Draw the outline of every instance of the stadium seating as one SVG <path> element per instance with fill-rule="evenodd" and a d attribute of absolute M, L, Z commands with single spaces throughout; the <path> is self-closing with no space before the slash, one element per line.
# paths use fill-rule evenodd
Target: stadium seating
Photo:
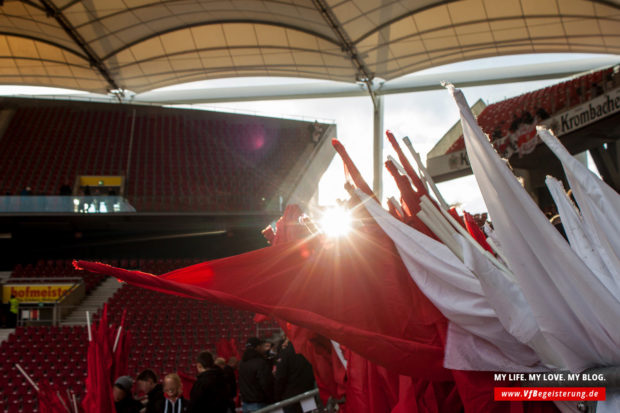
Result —
<path fill-rule="evenodd" d="M 78 175 L 126 175 L 125 195 L 138 211 L 171 212 L 196 211 L 261 211 L 276 194 L 279 185 L 311 142 L 311 124 L 299 121 L 193 110 L 91 103 L 40 101 L 35 105 L 13 98 L 2 106 L 16 106 L 16 110 L 0 142 L 0 190 L 16 194 L 29 185 L 35 194 L 57 194 L 62 184 L 73 185 Z"/>
<path fill-rule="evenodd" d="M 510 132 L 510 127 L 514 118 L 521 118 L 526 111 L 533 117 L 537 119 L 536 114 L 539 109 L 543 109 L 548 115 L 553 116 L 594 97 L 597 86 L 603 89 L 613 87 L 609 80 L 613 69 L 609 68 L 591 73 L 551 86 L 524 94 L 489 105 L 481 112 L 477 119 L 479 124 L 483 130 L 493 141 L 499 137 L 506 137 Z M 449 153 L 464 150 L 465 146 L 462 134 L 445 153 Z"/>
<path fill-rule="evenodd" d="M 74 268 L 71 260 L 39 260 L 35 265 L 31 264 L 22 265 L 20 264 L 16 265 L 10 276 L 9 281 L 14 280 L 21 280 L 25 278 L 45 278 L 47 282 L 51 278 L 56 278 L 60 279 L 67 278 L 83 278 L 86 289 L 86 293 L 88 293 L 98 286 L 106 277 L 101 275 L 85 275 L 84 271 L 79 271 Z M 109 264 L 114 265 L 114 262 L 108 262 Z"/>
<path fill-rule="evenodd" d="M 255 325 L 252 313 L 241 311 L 207 302 L 173 296 L 125 285 L 108 301 L 110 322 L 116 324 L 120 322 L 123 309 L 127 310 L 127 328 L 132 338 L 129 366 L 130 374 L 135 377 L 143 368 L 152 368 L 160 375 L 179 370 L 193 375 L 195 359 L 198 352 L 205 349 L 215 351 L 216 344 L 221 338 L 238 340 L 240 351 L 247 337 L 258 335 L 269 336 L 278 328 L 276 323 L 269 321 Z M 37 380 L 44 378 L 73 390 L 81 400 L 83 395 L 86 370 L 87 336 L 85 327 L 80 326 L 64 327 L 18 327 L 0 347 L 0 412 L 38 412 L 36 394 L 15 368 L 15 363 L 20 363 L 25 370 Z M 124 259 L 107 261 L 112 264 L 158 274 L 197 263 L 194 259 L 171 259 L 165 260 L 143 259 Z M 66 261 L 41 261 L 31 268 L 64 268 Z M 18 273 L 32 272 L 25 265 Z M 92 319 L 98 319 L 99 312 Z M 85 278 L 97 276 L 89 274 Z"/>

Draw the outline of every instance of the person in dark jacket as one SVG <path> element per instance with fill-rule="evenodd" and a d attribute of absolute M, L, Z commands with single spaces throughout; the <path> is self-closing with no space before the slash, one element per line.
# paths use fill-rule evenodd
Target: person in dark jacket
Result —
<path fill-rule="evenodd" d="M 269 348 L 266 344 L 266 342 L 255 337 L 250 337 L 246 344 L 246 349 L 243 355 L 239 370 L 239 386 L 242 404 L 243 413 L 250 413 L 268 405 L 273 401 L 273 375 L 271 370 L 271 366 L 265 357 Z"/>
<path fill-rule="evenodd" d="M 163 384 L 164 394 L 166 398 L 162 413 L 187 413 L 189 410 L 189 401 L 183 397 L 183 387 L 182 382 L 178 374 L 173 373 L 165 376 Z"/>
<path fill-rule="evenodd" d="M 235 404 L 234 400 L 237 394 L 237 390 L 236 377 L 235 370 L 230 366 L 226 364 L 226 359 L 219 357 L 215 359 L 214 364 L 222 370 L 224 379 L 227 386 L 228 392 L 228 400 L 229 412 L 234 413 L 235 409 Z"/>
<path fill-rule="evenodd" d="M 221 369 L 214 365 L 214 359 L 212 354 L 207 351 L 203 351 L 198 356 L 196 367 L 199 373 L 190 393 L 190 406 L 189 413 L 227 413 L 228 405 L 228 389 Z"/>
<path fill-rule="evenodd" d="M 311 364 L 306 359 L 303 355 L 296 353 L 292 344 L 287 337 L 282 344 L 276 363 L 275 378 L 275 398 L 277 402 L 300 394 L 315 388 L 315 380 Z M 283 410 L 286 413 L 303 413 L 300 404 L 298 403 L 293 405 L 284 407 Z"/>
<path fill-rule="evenodd" d="M 146 369 L 139 374 L 136 380 L 138 385 L 138 389 L 146 394 L 146 398 L 142 402 L 145 408 L 145 413 L 159 413 L 163 411 L 164 399 L 163 386 L 158 382 L 158 378 L 154 371 L 150 369 Z"/>
<path fill-rule="evenodd" d="M 133 385 L 133 379 L 128 376 L 122 376 L 117 378 L 113 387 L 113 401 L 114 399 L 116 413 L 139 413 L 143 406 L 139 401 L 133 399 L 131 392 Z"/>

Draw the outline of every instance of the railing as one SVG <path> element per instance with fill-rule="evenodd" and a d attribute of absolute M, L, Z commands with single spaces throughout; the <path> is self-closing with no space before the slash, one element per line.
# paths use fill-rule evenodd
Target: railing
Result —
<path fill-rule="evenodd" d="M 135 208 L 124 198 L 120 196 L 45 196 L 23 195 L 14 195 L 12 196 L 0 196 L 0 213 L 61 213 L 84 214 L 102 214 L 119 213 L 136 212 Z"/>
<path fill-rule="evenodd" d="M 254 413 L 268 413 L 272 412 L 277 413 L 282 413 L 284 407 L 295 405 L 300 405 L 303 412 L 321 412 L 326 411 L 321 406 L 320 399 L 318 399 L 319 389 L 314 389 L 273 404 L 255 411 Z"/>

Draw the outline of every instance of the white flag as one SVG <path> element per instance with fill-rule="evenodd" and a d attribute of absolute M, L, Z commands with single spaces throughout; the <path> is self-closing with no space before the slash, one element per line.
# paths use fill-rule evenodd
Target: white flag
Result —
<path fill-rule="evenodd" d="M 620 305 L 606 286 L 599 282 L 586 265 L 572 250 L 566 241 L 550 223 L 492 147 L 487 137 L 479 127 L 461 91 L 449 88 L 460 110 L 463 131 L 469 160 L 489 212 L 493 219 L 496 234 L 503 248 L 504 253 L 519 285 L 547 342 L 556 352 L 566 368 L 574 372 L 579 372 L 589 367 L 600 365 L 617 365 L 620 360 L 620 331 L 617 327 L 617 316 L 620 312 Z"/>
<path fill-rule="evenodd" d="M 507 332 L 499 320 L 495 311 L 488 303 L 479 281 L 464 264 L 444 245 L 425 235 L 396 219 L 362 192 L 358 190 L 357 194 L 370 214 L 394 243 L 410 275 L 419 288 L 450 322 L 445 352 L 444 364 L 447 368 L 463 370 L 500 371 L 539 371 L 547 369 L 540 364 L 540 359 L 534 351 Z M 470 244 L 457 234 L 457 243 Z"/>
<path fill-rule="evenodd" d="M 571 155 L 555 136 L 543 128 L 539 128 L 538 133 L 542 140 L 562 162 L 563 168 L 583 217 L 584 227 L 610 273 L 615 275 L 615 283 L 616 292 L 620 291 L 620 281 L 618 277 L 620 273 L 620 195 L 595 175 Z"/>
<path fill-rule="evenodd" d="M 605 282 L 613 282 L 613 278 L 600 255 L 601 247 L 596 245 L 597 237 L 592 238 L 593 234 L 585 229 L 580 213 L 576 209 L 568 197 L 561 182 L 549 175 L 546 179 L 546 184 L 555 203 L 560 216 L 564 231 L 570 243 L 571 247 L 590 269 L 596 275 Z"/>

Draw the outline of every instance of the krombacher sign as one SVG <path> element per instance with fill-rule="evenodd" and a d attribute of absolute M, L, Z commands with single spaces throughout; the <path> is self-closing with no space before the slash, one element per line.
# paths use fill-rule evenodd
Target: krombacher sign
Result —
<path fill-rule="evenodd" d="M 620 112 L 620 88 L 617 88 L 569 110 L 551 118 L 542 123 L 552 129 L 557 136 L 561 136 L 572 132 L 586 126 L 615 113 Z"/>
<path fill-rule="evenodd" d="M 537 123 L 548 127 L 553 130 L 556 136 L 562 136 L 594 123 L 606 117 L 620 112 L 620 88 L 617 88 L 548 119 Z M 427 167 L 431 176 L 438 181 L 442 181 L 470 174 L 471 172 L 466 150 L 462 150 L 427 159 Z M 514 137 L 507 136 L 494 141 L 495 146 L 501 143 L 501 139 L 511 139 L 515 142 L 524 141 L 521 138 L 535 133 L 535 123 L 526 128 L 524 126 L 514 133 Z M 537 136 L 532 139 L 527 140 L 516 149 L 520 156 L 525 155 L 533 150 L 540 141 Z M 507 154 L 503 153 L 500 155 L 508 157 L 513 153 Z"/>

